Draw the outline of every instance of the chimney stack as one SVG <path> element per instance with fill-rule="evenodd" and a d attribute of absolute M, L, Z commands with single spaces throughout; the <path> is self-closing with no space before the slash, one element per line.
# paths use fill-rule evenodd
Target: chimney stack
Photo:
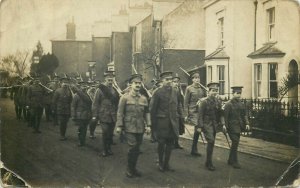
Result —
<path fill-rule="evenodd" d="M 66 38 L 68 40 L 75 40 L 76 38 L 76 26 L 74 22 L 74 17 L 72 17 L 72 22 L 67 23 L 66 26 L 67 27 Z"/>

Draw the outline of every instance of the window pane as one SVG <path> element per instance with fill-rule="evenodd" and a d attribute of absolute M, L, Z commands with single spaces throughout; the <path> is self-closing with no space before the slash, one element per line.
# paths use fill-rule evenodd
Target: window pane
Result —
<path fill-rule="evenodd" d="M 257 97 L 261 97 L 261 82 L 257 82 Z"/>
<path fill-rule="evenodd" d="M 270 76 L 270 80 L 277 80 L 277 64 L 269 64 L 269 70 Z"/>
<path fill-rule="evenodd" d="M 219 93 L 220 95 L 224 95 L 225 86 L 225 82 L 224 81 L 220 81 L 219 83 L 220 85 L 219 89 Z"/>
<path fill-rule="evenodd" d="M 277 88 L 278 90 L 277 86 L 277 82 L 270 82 L 270 97 L 277 98 L 278 96 L 278 95 Z"/>

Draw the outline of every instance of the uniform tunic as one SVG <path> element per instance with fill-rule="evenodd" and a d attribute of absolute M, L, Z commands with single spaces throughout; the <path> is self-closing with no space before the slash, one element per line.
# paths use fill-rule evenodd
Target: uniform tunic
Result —
<path fill-rule="evenodd" d="M 197 102 L 202 98 L 205 96 L 205 92 L 203 90 L 200 86 L 191 85 L 186 88 L 186 89 L 184 101 L 184 107 L 186 116 L 187 115 L 189 123 L 190 123 L 195 126 L 196 125 L 197 125 L 198 116 L 197 107 Z"/>

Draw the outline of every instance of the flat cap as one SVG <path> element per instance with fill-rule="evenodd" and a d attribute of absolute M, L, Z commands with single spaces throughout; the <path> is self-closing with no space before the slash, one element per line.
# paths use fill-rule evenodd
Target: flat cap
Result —
<path fill-rule="evenodd" d="M 211 82 L 207 84 L 207 87 L 210 89 L 218 89 L 219 87 L 219 83 L 217 82 Z"/>
<path fill-rule="evenodd" d="M 232 87 L 231 88 L 233 93 L 236 92 L 242 92 L 242 90 L 243 86 L 234 86 Z"/>
<path fill-rule="evenodd" d="M 173 77 L 173 72 L 169 71 L 166 71 L 160 74 L 160 79 L 162 79 L 168 77 Z"/>
<path fill-rule="evenodd" d="M 136 81 L 141 82 L 143 79 L 141 74 L 135 74 L 131 75 L 131 76 L 128 81 L 131 83 L 132 82 Z"/>

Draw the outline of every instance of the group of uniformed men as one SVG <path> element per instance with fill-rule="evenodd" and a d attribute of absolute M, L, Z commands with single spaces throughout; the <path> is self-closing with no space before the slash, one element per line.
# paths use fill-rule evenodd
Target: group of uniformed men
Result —
<path fill-rule="evenodd" d="M 178 142 L 178 137 L 185 132 L 184 122 L 194 126 L 193 142 L 190 154 L 197 157 L 202 155 L 197 150 L 199 135 L 207 141 L 205 166 L 208 170 L 215 171 L 212 161 L 213 150 L 217 131 L 220 126 L 225 134 L 227 132 L 232 142 L 229 155 L 228 164 L 235 168 L 241 168 L 237 156 L 237 152 L 241 131 L 249 129 L 249 124 L 245 107 L 241 100 L 242 87 L 232 87 L 233 98 L 222 107 L 221 101 L 218 97 L 218 90 L 219 84 L 214 82 L 207 84 L 207 88 L 200 84 L 200 77 L 199 72 L 193 72 L 189 75 L 193 83 L 187 87 L 184 95 L 180 85 L 180 78 L 171 72 L 163 72 L 160 76 L 160 80 L 152 91 L 152 97 L 146 96 L 141 92 L 143 88 L 143 79 L 141 74 L 134 74 L 129 79 L 129 87 L 122 92 L 116 85 L 114 72 L 107 70 L 104 74 L 105 81 L 93 87 L 86 82 L 80 82 L 76 85 L 71 83 L 68 78 L 55 79 L 46 86 L 42 85 L 38 78 L 34 78 L 33 81 L 27 80 L 20 82 L 13 89 L 17 119 L 21 119 L 21 113 L 33 128 L 35 133 L 40 133 L 40 123 L 44 106 L 47 120 L 52 116 L 54 124 L 58 124 L 60 128 L 60 140 L 66 140 L 67 124 L 71 116 L 78 128 L 79 146 L 85 146 L 88 125 L 90 129 L 90 138 L 95 139 L 94 133 L 97 123 L 101 124 L 103 151 L 100 156 L 106 157 L 112 155 L 113 134 L 116 126 L 116 132 L 125 135 L 129 147 L 128 154 L 128 161 L 126 173 L 126 177 L 140 177 L 141 173 L 136 168 L 144 133 L 151 133 L 151 138 L 153 142 L 157 141 L 158 167 L 160 172 L 175 171 L 169 164 L 171 153 L 174 148 L 182 149 Z M 43 103 L 45 96 L 50 102 Z"/>

